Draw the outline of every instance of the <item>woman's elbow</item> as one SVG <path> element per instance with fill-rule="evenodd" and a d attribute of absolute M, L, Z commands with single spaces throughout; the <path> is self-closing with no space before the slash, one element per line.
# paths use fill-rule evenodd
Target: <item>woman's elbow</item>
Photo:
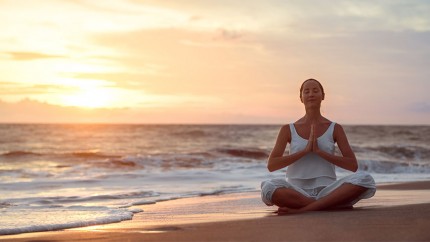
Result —
<path fill-rule="evenodd" d="M 356 159 L 354 159 L 351 166 L 351 170 L 352 172 L 356 172 L 358 169 L 358 163 Z"/>
<path fill-rule="evenodd" d="M 267 168 L 269 172 L 273 172 L 274 170 L 274 168 L 270 165 L 268 163 Z"/>
<path fill-rule="evenodd" d="M 278 169 L 268 167 L 268 171 L 271 172 L 276 171 Z"/>
<path fill-rule="evenodd" d="M 272 172 L 276 170 L 273 164 L 274 163 L 269 162 L 271 161 L 269 159 L 267 163 L 267 168 L 269 172 Z"/>

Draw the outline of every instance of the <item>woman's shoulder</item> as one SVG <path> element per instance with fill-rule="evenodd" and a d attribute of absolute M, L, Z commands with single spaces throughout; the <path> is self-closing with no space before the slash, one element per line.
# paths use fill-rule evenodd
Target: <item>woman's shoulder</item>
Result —
<path fill-rule="evenodd" d="M 281 126 L 279 133 L 281 135 L 288 140 L 291 140 L 291 135 L 290 124 L 285 124 Z"/>
<path fill-rule="evenodd" d="M 334 129 L 342 129 L 343 131 L 343 126 L 340 124 L 336 122 L 331 122 L 334 123 Z"/>
<path fill-rule="evenodd" d="M 289 124 L 283 124 L 280 129 L 281 133 L 282 132 L 290 133 L 290 127 L 291 123 L 287 123 Z"/>
<path fill-rule="evenodd" d="M 345 136 L 345 132 L 342 125 L 338 123 L 335 123 L 334 129 L 333 132 L 333 136 L 336 141 L 340 136 Z"/>

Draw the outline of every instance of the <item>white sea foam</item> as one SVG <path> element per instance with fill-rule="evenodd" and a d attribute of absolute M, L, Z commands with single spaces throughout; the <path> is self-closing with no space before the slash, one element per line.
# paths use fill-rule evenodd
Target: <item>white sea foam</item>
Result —
<path fill-rule="evenodd" d="M 113 209 L 105 207 L 95 207 L 73 206 L 74 207 L 60 208 L 46 208 L 24 207 L 17 207 L 2 211 L 2 215 L 0 218 L 0 235 L 16 234 L 20 233 L 33 232 L 47 231 L 71 228 L 95 225 L 118 222 L 132 219 L 134 213 L 143 211 L 139 209 L 128 210 L 126 209 Z"/>

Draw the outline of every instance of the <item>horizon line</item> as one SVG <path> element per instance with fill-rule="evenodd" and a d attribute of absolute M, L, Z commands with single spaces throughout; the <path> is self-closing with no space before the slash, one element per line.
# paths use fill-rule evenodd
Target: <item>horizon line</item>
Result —
<path fill-rule="evenodd" d="M 132 122 L 128 123 L 100 122 L 1 122 L 0 120 L 0 125 L 149 125 L 147 126 L 154 125 L 160 125 L 171 126 L 175 125 L 192 126 L 192 125 L 199 126 L 213 126 L 232 125 L 243 126 L 247 125 L 264 126 L 279 126 L 289 124 L 287 123 L 172 123 L 144 123 Z M 388 123 L 384 124 L 378 123 L 380 124 L 374 123 L 375 124 L 369 123 L 364 123 L 360 124 L 356 123 L 343 123 L 340 125 L 351 126 L 430 126 L 430 124 L 402 124 Z"/>

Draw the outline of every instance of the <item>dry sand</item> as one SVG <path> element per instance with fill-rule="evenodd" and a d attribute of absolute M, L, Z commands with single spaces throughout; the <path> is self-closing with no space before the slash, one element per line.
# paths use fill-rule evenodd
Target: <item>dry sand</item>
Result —
<path fill-rule="evenodd" d="M 374 198 L 360 201 L 354 209 L 346 210 L 312 212 L 303 214 L 284 216 L 277 216 L 273 213 L 277 208 L 265 206 L 261 201 L 259 193 L 255 192 L 188 198 L 162 202 L 156 204 L 137 206 L 145 211 L 135 215 L 133 220 L 120 223 L 49 232 L 30 233 L 17 235 L 1 236 L 0 240 L 17 241 L 189 241 L 430 241 L 430 181 L 421 182 L 405 183 L 380 186 Z"/>

